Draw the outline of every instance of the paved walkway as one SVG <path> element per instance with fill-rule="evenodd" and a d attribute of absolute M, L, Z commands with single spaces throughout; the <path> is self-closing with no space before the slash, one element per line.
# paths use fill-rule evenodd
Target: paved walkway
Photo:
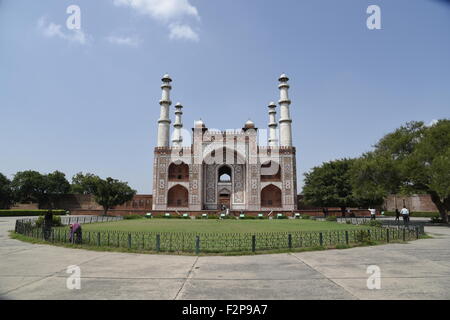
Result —
<path fill-rule="evenodd" d="M 301 299 L 450 299 L 450 227 L 427 227 L 426 231 L 433 235 L 434 239 L 424 239 L 405 244 L 394 244 L 360 248 L 286 254 L 260 255 L 255 256 L 207 257 L 155 255 L 102 252 L 56 247 L 48 245 L 33 245 L 8 238 L 8 231 L 14 228 L 15 218 L 0 218 L 0 299 Z M 366 269 L 368 265 L 378 265 L 381 269 L 381 290 L 369 290 L 366 285 L 367 278 Z M 78 265 L 81 269 L 81 290 L 66 289 L 67 268 L 71 265 Z"/>

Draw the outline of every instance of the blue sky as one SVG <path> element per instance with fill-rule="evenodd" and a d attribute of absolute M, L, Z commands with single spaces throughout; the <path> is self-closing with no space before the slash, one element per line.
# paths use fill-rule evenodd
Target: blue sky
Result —
<path fill-rule="evenodd" d="M 173 78 L 172 102 L 180 101 L 184 106 L 184 127 L 191 128 L 195 119 L 202 118 L 208 127 L 221 129 L 240 128 L 250 118 L 261 128 L 267 128 L 267 102 L 278 100 L 277 77 L 284 72 L 290 77 L 294 143 L 297 148 L 298 176 L 301 181 L 304 172 L 324 161 L 357 156 L 366 151 L 381 137 L 407 121 L 420 120 L 427 122 L 450 116 L 450 7 L 449 1 L 427 0 L 326 0 L 213 0 L 44 0 L 40 1 L 0 0 L 0 171 L 10 177 L 17 171 L 32 169 L 46 173 L 55 170 L 64 171 L 69 179 L 79 171 L 95 173 L 103 177 L 110 176 L 126 181 L 140 193 L 151 193 L 153 149 L 156 143 L 157 121 L 159 116 L 160 78 L 167 71 Z M 66 7 L 74 4 L 81 8 L 81 31 L 66 29 Z M 367 7 L 373 4 L 380 5 L 382 30 L 370 30 L 366 27 Z"/>

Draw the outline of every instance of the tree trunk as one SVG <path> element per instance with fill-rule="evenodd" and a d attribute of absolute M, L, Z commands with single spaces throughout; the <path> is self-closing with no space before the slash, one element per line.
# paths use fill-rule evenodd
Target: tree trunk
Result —
<path fill-rule="evenodd" d="M 448 209 L 446 205 L 446 201 L 444 200 L 443 202 L 442 200 L 436 193 L 432 192 L 430 192 L 430 195 L 433 202 L 435 204 L 439 211 L 440 215 L 441 218 L 444 223 L 448 223 Z"/>

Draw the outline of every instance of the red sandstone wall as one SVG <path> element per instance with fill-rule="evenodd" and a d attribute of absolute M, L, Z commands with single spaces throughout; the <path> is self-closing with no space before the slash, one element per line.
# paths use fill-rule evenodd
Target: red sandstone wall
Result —
<path fill-rule="evenodd" d="M 384 206 L 387 211 L 395 211 L 396 208 L 401 209 L 404 205 L 412 212 L 437 212 L 438 210 L 432 201 L 430 195 L 424 194 L 420 195 L 406 196 L 394 195 L 390 195 L 385 201 Z"/>

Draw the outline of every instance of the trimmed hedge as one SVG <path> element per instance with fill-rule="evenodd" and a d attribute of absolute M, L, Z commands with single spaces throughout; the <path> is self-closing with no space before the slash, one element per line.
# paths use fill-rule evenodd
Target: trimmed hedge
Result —
<path fill-rule="evenodd" d="M 413 217 L 440 217 L 440 216 L 439 212 L 410 212 L 410 216 Z M 385 211 L 384 214 L 384 216 L 395 216 L 395 212 L 393 211 Z"/>
<path fill-rule="evenodd" d="M 12 209 L 14 210 L 0 210 L 0 217 L 4 217 L 9 216 L 7 217 L 22 216 L 41 216 L 46 214 L 49 210 L 16 210 Z M 56 215 L 64 215 L 66 214 L 66 210 L 52 210 L 53 214 Z"/>
<path fill-rule="evenodd" d="M 52 222 L 54 227 L 62 226 L 61 217 L 57 215 L 56 215 L 52 217 Z M 37 227 L 42 227 L 44 220 L 44 216 L 39 216 L 35 223 Z"/>
<path fill-rule="evenodd" d="M 130 215 L 127 215 L 123 216 L 123 219 L 126 220 L 143 219 L 146 217 L 142 215 L 132 214 Z"/>

